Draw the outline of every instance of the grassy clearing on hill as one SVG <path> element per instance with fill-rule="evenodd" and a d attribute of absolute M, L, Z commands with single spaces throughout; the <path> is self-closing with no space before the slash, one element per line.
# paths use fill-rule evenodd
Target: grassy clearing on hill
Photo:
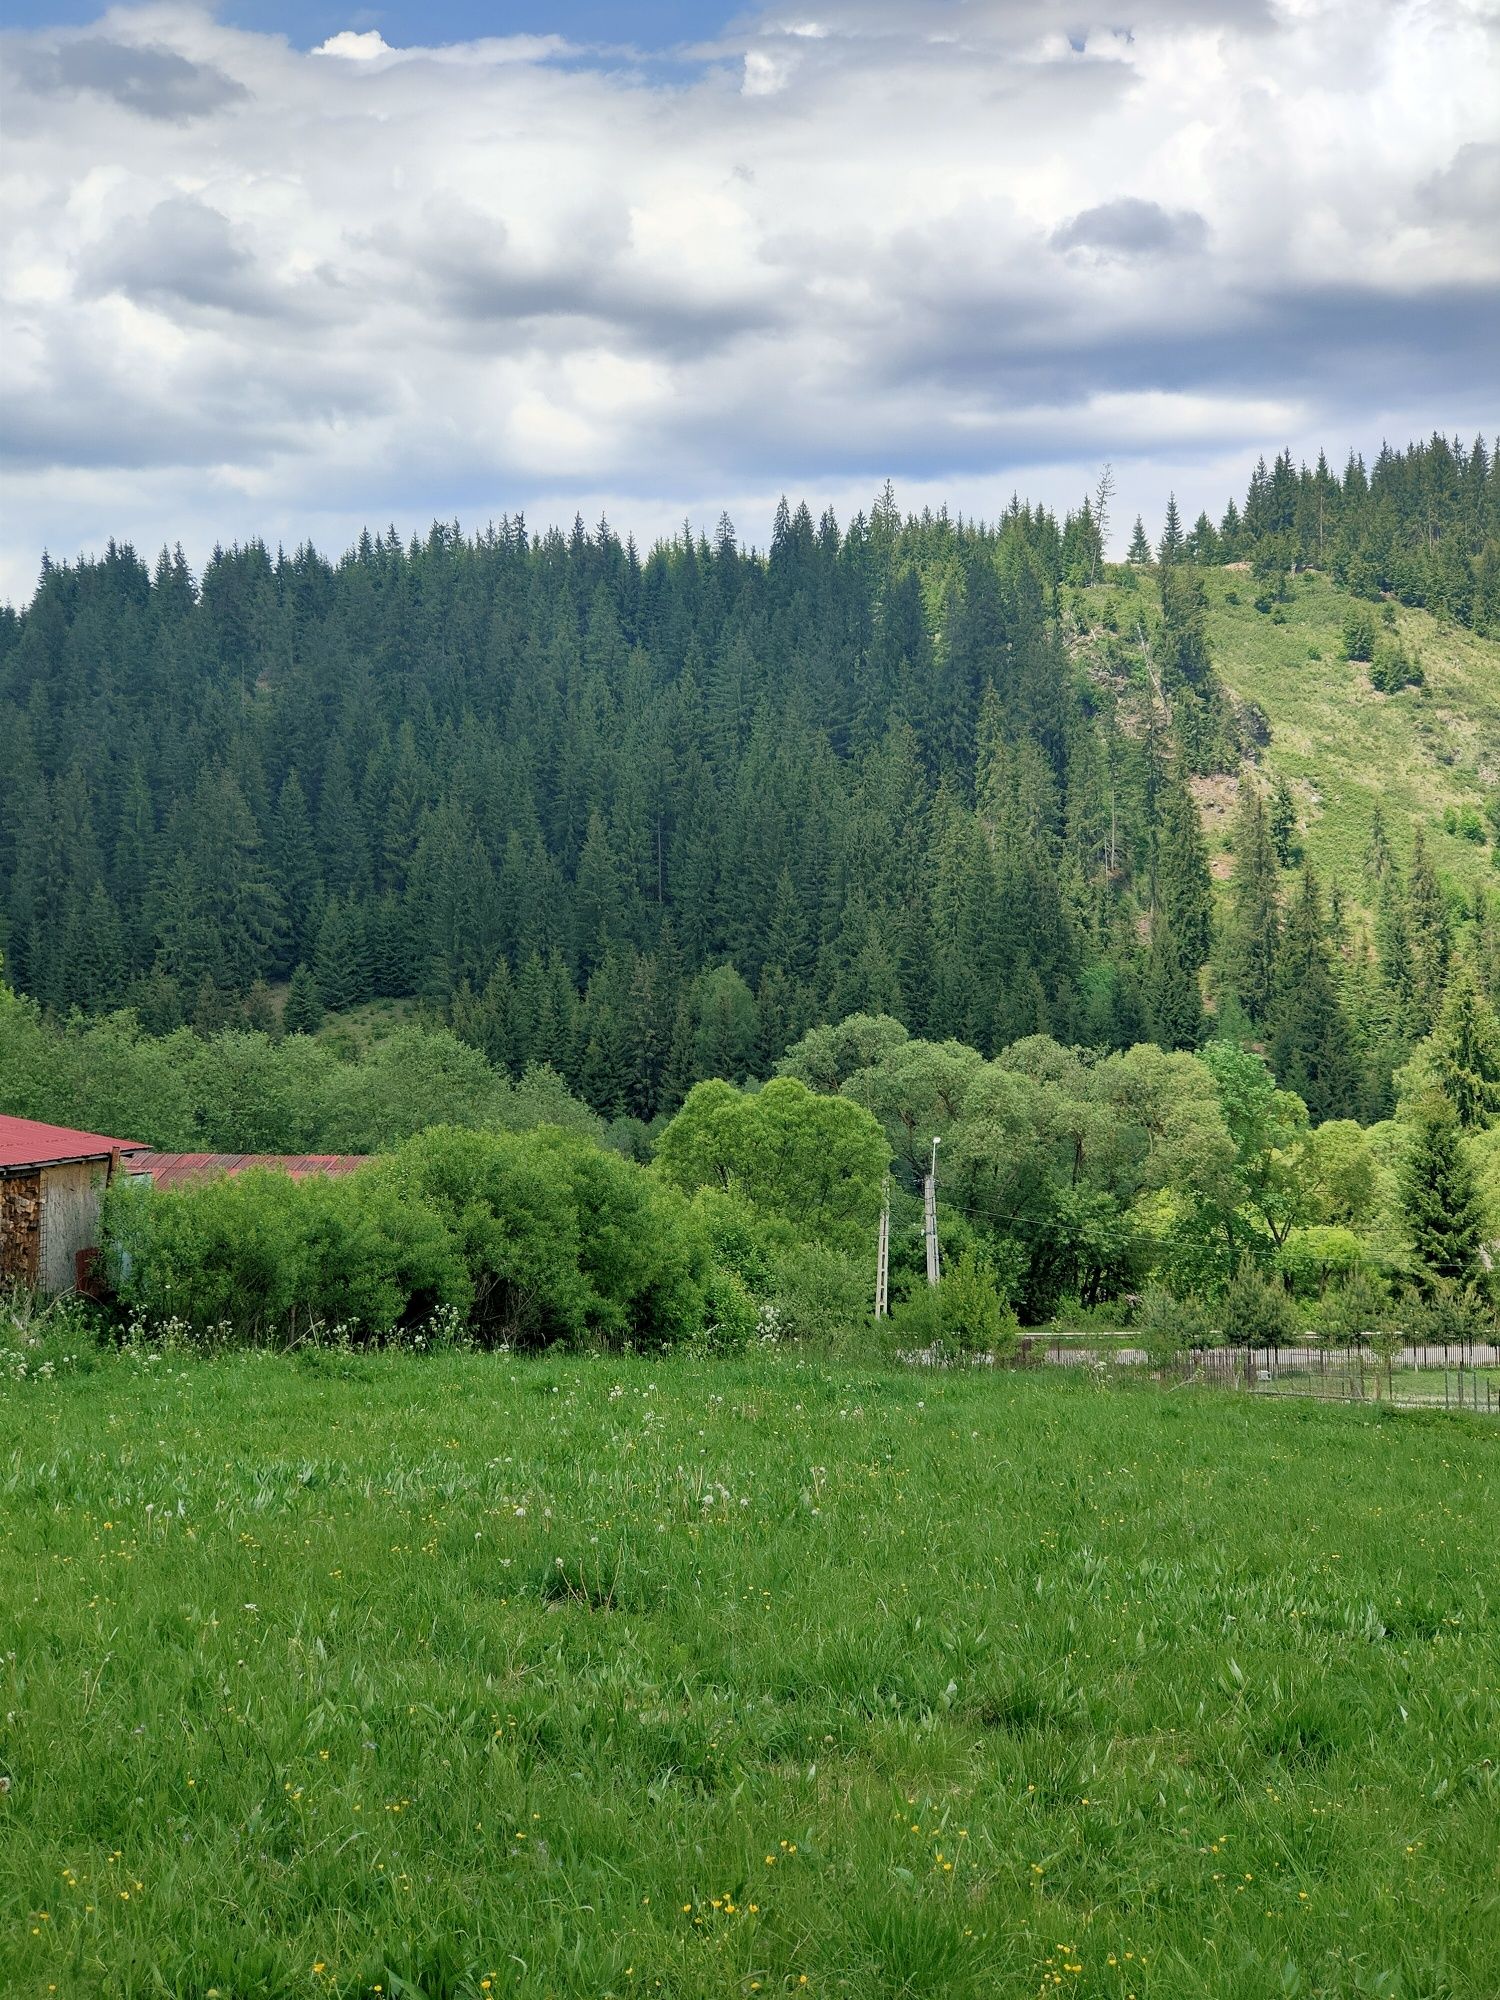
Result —
<path fill-rule="evenodd" d="M 1384 626 L 1381 606 L 1355 599 L 1319 573 L 1296 576 L 1278 621 L 1253 607 L 1260 586 L 1247 571 L 1209 568 L 1201 572 L 1209 598 L 1209 631 L 1216 669 L 1232 693 L 1261 707 L 1273 729 L 1262 767 L 1289 780 L 1303 818 L 1305 851 L 1322 873 L 1361 897 L 1373 809 L 1380 802 L 1396 852 L 1409 854 L 1414 823 L 1422 824 L 1438 867 L 1457 881 L 1499 884 L 1489 848 L 1443 831 L 1447 806 L 1479 806 L 1500 786 L 1500 645 L 1414 609 L 1395 606 L 1395 635 Z M 1396 636 L 1423 665 L 1426 685 L 1386 696 L 1371 689 L 1367 666 L 1339 657 L 1344 620 L 1352 607 L 1371 613 L 1382 637 Z M 1200 798 L 1211 844 L 1222 854 L 1234 787 Z M 1100 587 L 1081 596 L 1096 614 L 1112 602 L 1127 640 L 1131 630 L 1131 594 Z M 1154 579 L 1141 581 L 1141 607 L 1156 609 Z"/>
<path fill-rule="evenodd" d="M 1379 1994 L 1385 2000 L 1488 2000 L 1500 1987 L 1496 1756 L 1500 1756 L 1500 1576 L 1495 1557 L 1496 1435 L 1477 1424 L 1020 1377 L 857 1372 L 777 1354 L 729 1363 L 310 1354 L 301 1359 L 109 1361 L 85 1374 L 0 1388 L 8 1454 L 1 1463 L 0 1989 L 13 1996 L 544 1996 L 909 1995 L 941 2000 L 1063 1992 L 1105 2000 Z"/>
<path fill-rule="evenodd" d="M 1235 694 L 1262 706 L 1274 729 L 1266 762 L 1292 784 L 1305 820 L 1307 851 L 1319 869 L 1359 889 L 1374 805 L 1381 802 L 1398 852 L 1409 851 L 1412 821 L 1424 825 L 1439 869 L 1465 880 L 1492 874 L 1489 849 L 1442 831 L 1445 806 L 1480 805 L 1500 783 L 1500 646 L 1460 628 L 1442 625 L 1425 611 L 1396 607 L 1397 636 L 1424 667 L 1425 686 L 1386 696 L 1372 690 L 1366 666 L 1339 658 L 1344 617 L 1356 601 L 1322 575 L 1297 577 L 1280 624 L 1253 609 L 1254 579 L 1232 571 L 1209 571 L 1210 631 L 1218 671 Z"/>

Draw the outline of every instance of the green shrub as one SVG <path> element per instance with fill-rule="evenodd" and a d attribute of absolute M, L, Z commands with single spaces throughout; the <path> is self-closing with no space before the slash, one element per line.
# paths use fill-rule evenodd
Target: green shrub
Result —
<path fill-rule="evenodd" d="M 1390 1304 L 1386 1287 L 1374 1274 L 1361 1267 L 1353 1270 L 1344 1282 L 1326 1296 L 1318 1313 L 1318 1330 L 1323 1340 L 1330 1345 L 1359 1347 L 1390 1325 Z"/>
<path fill-rule="evenodd" d="M 106 1197 L 104 1231 L 109 1270 L 126 1311 L 149 1324 L 176 1322 L 194 1336 L 283 1344 L 329 1328 L 360 1341 L 382 1340 L 445 1315 L 484 1340 L 663 1345 L 703 1331 L 713 1254 L 690 1204 L 643 1169 L 579 1135 L 549 1128 L 527 1135 L 439 1126 L 351 1176 L 294 1181 L 280 1172 L 257 1171 L 170 1193 L 121 1184 Z"/>
<path fill-rule="evenodd" d="M 865 1335 L 873 1307 L 873 1260 L 858 1260 L 844 1252 L 819 1243 L 796 1243 L 781 1248 L 774 1257 L 774 1273 L 769 1302 L 768 1326 L 779 1337 L 801 1339 L 835 1348 L 846 1346 Z"/>
<path fill-rule="evenodd" d="M 1370 685 L 1379 692 L 1395 694 L 1408 686 L 1422 686 L 1426 679 L 1419 661 L 1410 656 L 1400 644 L 1382 642 L 1374 647 L 1369 672 Z"/>
<path fill-rule="evenodd" d="M 721 1268 L 710 1273 L 706 1287 L 702 1327 L 693 1337 L 699 1346 L 713 1352 L 737 1352 L 748 1348 L 767 1330 L 760 1306 L 742 1280 L 731 1271 Z"/>
<path fill-rule="evenodd" d="M 1134 1328 L 1153 1368 L 1166 1366 L 1184 1352 L 1211 1346 L 1217 1335 L 1205 1302 L 1194 1293 L 1178 1298 L 1161 1285 L 1151 1285 L 1143 1295 L 1135 1317 Z"/>
<path fill-rule="evenodd" d="M 898 1346 L 905 1351 L 938 1351 L 950 1355 L 1009 1354 L 1017 1344 L 1019 1331 L 1015 1315 L 998 1288 L 992 1266 L 980 1252 L 969 1247 L 951 1264 L 938 1286 L 916 1284 L 892 1315 L 892 1333 Z"/>
<path fill-rule="evenodd" d="M 1284 1285 L 1244 1262 L 1227 1288 L 1223 1302 L 1224 1331 L 1229 1341 L 1238 1345 L 1275 1348 L 1296 1342 L 1300 1322 Z"/>
<path fill-rule="evenodd" d="M 1485 825 L 1478 810 L 1471 803 L 1458 807 L 1451 805 L 1445 808 L 1443 822 L 1445 830 L 1451 835 L 1482 845 L 1486 839 Z"/>
<path fill-rule="evenodd" d="M 466 1311 L 472 1294 L 460 1249 L 436 1213 L 373 1170 L 335 1179 L 314 1177 L 298 1183 L 282 1172 L 258 1170 L 179 1190 L 159 1191 L 119 1182 L 105 1197 L 102 1227 L 107 1269 L 125 1310 L 144 1324 L 176 1323 L 194 1336 L 287 1344 L 320 1328 L 336 1326 L 361 1339 L 378 1339 L 447 1305 Z"/>
<path fill-rule="evenodd" d="M 1463 1345 L 1496 1340 L 1497 1330 L 1496 1312 L 1474 1287 L 1461 1287 L 1450 1280 L 1436 1279 L 1425 1293 L 1410 1290 L 1403 1298 L 1401 1315 L 1409 1340 L 1434 1345 Z"/>

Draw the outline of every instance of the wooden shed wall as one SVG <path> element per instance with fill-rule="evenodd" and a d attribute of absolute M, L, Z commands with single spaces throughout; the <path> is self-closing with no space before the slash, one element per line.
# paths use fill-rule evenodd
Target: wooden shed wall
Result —
<path fill-rule="evenodd" d="M 97 1244 L 101 1197 L 106 1171 L 100 1162 L 77 1162 L 45 1168 L 42 1174 L 41 1265 L 41 1289 L 49 1295 L 71 1290 L 76 1283 L 76 1253 Z"/>

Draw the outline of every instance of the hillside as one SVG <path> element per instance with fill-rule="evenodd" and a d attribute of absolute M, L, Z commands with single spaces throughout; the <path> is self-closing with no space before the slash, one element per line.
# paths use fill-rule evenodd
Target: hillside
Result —
<path fill-rule="evenodd" d="M 1388 601 L 1394 627 L 1386 626 L 1385 611 L 1314 572 L 1289 580 L 1286 599 L 1270 614 L 1254 608 L 1256 585 L 1241 565 L 1200 571 L 1208 601 L 1207 629 L 1215 670 L 1234 699 L 1259 709 L 1270 726 L 1269 740 L 1248 763 L 1269 782 L 1285 776 L 1297 803 L 1302 851 L 1324 877 L 1361 901 L 1367 893 L 1365 865 L 1373 815 L 1379 803 L 1397 857 L 1406 860 L 1419 824 L 1439 872 L 1457 888 L 1495 880 L 1486 807 L 1500 788 L 1500 644 L 1419 609 Z M 1420 662 L 1426 683 L 1390 696 L 1373 689 L 1367 664 L 1342 658 L 1341 638 L 1348 616 L 1373 612 L 1379 632 Z M 1073 593 L 1081 615 L 1099 632 L 1110 618 L 1127 639 L 1137 617 L 1154 612 L 1154 593 L 1143 580 L 1136 592 L 1111 584 Z M 1231 776 L 1199 780 L 1195 786 L 1218 876 L 1228 872 L 1228 823 L 1236 788 Z M 1467 807 L 1477 811 L 1487 838 L 1478 841 L 1445 828 L 1444 815 Z"/>
<path fill-rule="evenodd" d="M 129 548 L 45 571 L 27 610 L 0 618 L 0 948 L 10 982 L 56 1018 L 129 1008 L 152 1034 L 247 1025 L 307 1030 L 375 1003 L 416 1003 L 513 1076 L 544 1063 L 605 1117 L 659 1118 L 702 1076 L 763 1077 L 808 1027 L 858 1014 L 891 1014 L 917 1035 L 993 1052 L 1036 1032 L 1092 1048 L 1195 1047 L 1230 998 L 1316 1116 L 1387 1114 L 1393 1075 L 1438 1018 L 1468 916 L 1480 917 L 1482 984 L 1500 987 L 1500 932 L 1471 892 L 1493 878 L 1487 799 L 1500 764 L 1500 657 L 1484 536 L 1470 596 L 1381 547 L 1353 486 L 1338 547 L 1315 575 L 1293 529 L 1276 527 L 1275 478 L 1219 531 L 1169 520 L 1157 555 L 1101 570 L 1098 524 L 1016 504 L 995 524 L 899 514 L 889 493 L 845 526 L 783 503 L 766 555 L 740 545 L 730 523 L 641 552 L 607 525 L 534 535 L 517 519 L 472 537 L 439 524 L 423 542 L 368 535 L 338 561 L 251 545 L 217 553 L 199 578 L 167 551 L 151 569 Z M 1383 883 L 1378 969 L 1354 952 L 1339 914 L 1373 889 L 1362 868 L 1379 802 L 1395 867 Z M 1233 824 L 1244 755 L 1286 799 L 1275 838 Z M 1424 682 L 1384 696 L 1341 653 L 1350 616 L 1387 683 L 1402 655 Z"/>

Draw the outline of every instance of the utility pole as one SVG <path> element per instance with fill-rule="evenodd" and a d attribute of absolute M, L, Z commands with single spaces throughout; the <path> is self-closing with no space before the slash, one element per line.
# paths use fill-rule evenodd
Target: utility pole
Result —
<path fill-rule="evenodd" d="M 937 1286 L 940 1280 L 940 1271 L 936 1203 L 936 1171 L 937 1149 L 941 1142 L 940 1137 L 933 1137 L 930 1170 L 924 1181 L 924 1197 L 927 1279 L 930 1286 Z"/>
<path fill-rule="evenodd" d="M 890 1184 L 888 1176 L 884 1188 L 878 1235 L 875 1313 L 877 1321 L 889 1316 L 888 1282 L 889 1278 Z"/>

